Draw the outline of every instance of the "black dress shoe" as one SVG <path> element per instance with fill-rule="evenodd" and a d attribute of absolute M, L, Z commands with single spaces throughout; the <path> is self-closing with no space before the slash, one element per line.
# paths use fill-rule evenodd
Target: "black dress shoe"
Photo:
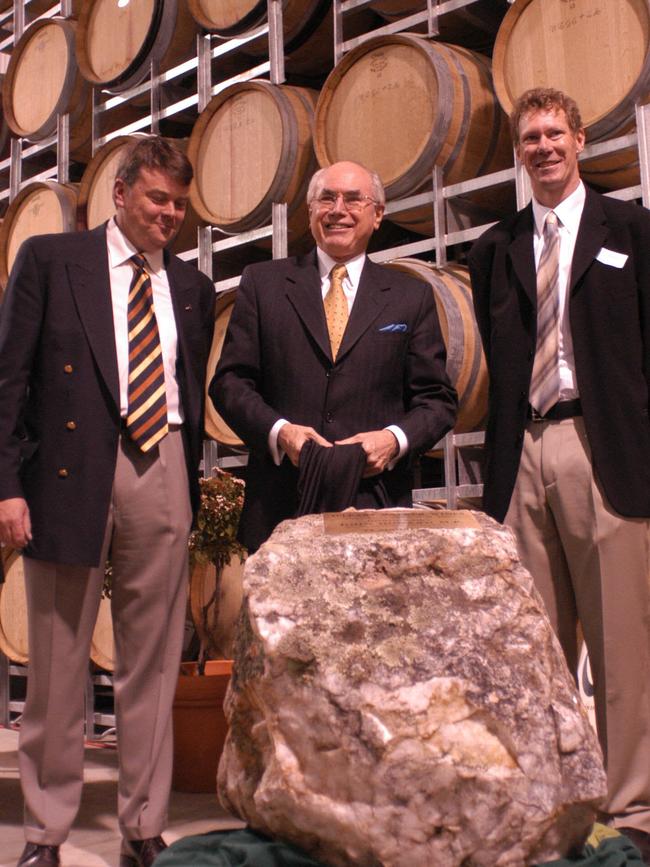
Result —
<path fill-rule="evenodd" d="M 620 827 L 616 829 L 628 838 L 636 847 L 639 850 L 646 865 L 650 865 L 650 833 L 644 831 L 640 829 L 629 827 Z"/>
<path fill-rule="evenodd" d="M 121 848 L 120 867 L 151 867 L 159 854 L 168 847 L 161 836 L 139 840 L 123 840 Z"/>
<path fill-rule="evenodd" d="M 38 844 L 28 842 L 25 847 L 16 867 L 59 867 L 60 863 L 59 854 L 59 846 Z"/>

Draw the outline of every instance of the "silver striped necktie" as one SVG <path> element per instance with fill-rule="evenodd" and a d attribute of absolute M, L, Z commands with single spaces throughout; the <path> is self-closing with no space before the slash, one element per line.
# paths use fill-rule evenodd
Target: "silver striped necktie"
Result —
<path fill-rule="evenodd" d="M 544 243 L 537 270 L 537 335 L 535 356 L 529 398 L 530 403 L 542 416 L 558 401 L 560 389 L 559 356 L 559 260 L 560 242 L 558 218 L 552 209 L 547 215 L 544 230 Z"/>

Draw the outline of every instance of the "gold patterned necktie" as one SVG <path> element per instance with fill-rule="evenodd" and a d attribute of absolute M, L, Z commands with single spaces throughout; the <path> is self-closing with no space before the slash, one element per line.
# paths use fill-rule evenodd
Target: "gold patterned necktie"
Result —
<path fill-rule="evenodd" d="M 336 359 L 349 316 L 348 304 L 343 288 L 343 281 L 347 276 L 347 270 L 345 264 L 336 264 L 330 272 L 330 287 L 324 299 L 324 305 L 333 361 Z"/>
<path fill-rule="evenodd" d="M 537 270 L 537 333 L 536 348 L 529 399 L 530 403 L 540 415 L 544 415 L 558 400 L 560 389 L 559 356 L 559 257 L 560 241 L 558 219 L 554 211 L 549 211 L 546 218 L 544 233 L 544 243 Z"/>
<path fill-rule="evenodd" d="M 162 352 L 153 303 L 153 293 L 150 276 L 146 269 L 146 261 L 141 253 L 131 257 L 134 273 L 129 291 L 127 316 L 128 320 L 128 341 L 129 357 L 127 430 L 131 438 L 144 453 L 150 450 L 168 433 L 167 407 Z"/>

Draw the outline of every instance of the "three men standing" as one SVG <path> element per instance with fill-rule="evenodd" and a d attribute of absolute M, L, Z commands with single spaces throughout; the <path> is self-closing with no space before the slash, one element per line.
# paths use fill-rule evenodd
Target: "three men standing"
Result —
<path fill-rule="evenodd" d="M 59 845 L 65 841 L 78 809 L 83 779 L 84 695 L 90 643 L 101 595 L 106 558 L 110 557 L 113 573 L 112 598 L 116 659 L 114 690 L 119 760 L 118 814 L 123 839 L 121 867 L 149 867 L 161 848 L 171 781 L 172 742 L 171 707 L 178 674 L 186 601 L 189 531 L 198 501 L 198 468 L 203 433 L 204 379 L 214 320 L 214 286 L 204 275 L 164 250 L 177 233 L 184 217 L 193 170 L 185 155 L 164 140 L 150 136 L 132 147 L 120 166 L 113 190 L 116 217 L 93 231 L 29 238 L 18 252 L 0 315 L 0 542 L 24 550 L 30 657 L 27 699 L 20 732 L 19 761 L 25 804 L 26 845 L 19 867 L 59 865 Z"/>
<path fill-rule="evenodd" d="M 58 865 L 58 851 L 77 813 L 83 776 L 83 684 L 106 558 L 110 553 L 117 662 L 114 683 L 120 759 L 119 814 L 124 841 L 122 867 L 148 867 L 160 850 L 171 777 L 171 705 L 180 657 L 189 529 L 198 498 L 196 474 L 202 433 L 204 375 L 214 320 L 214 287 L 200 272 L 163 252 L 182 222 L 192 170 L 184 156 L 154 136 L 135 146 L 119 170 L 114 190 L 116 218 L 93 232 L 36 237 L 25 242 L 15 264 L 0 316 L 0 542 L 24 549 L 32 665 L 19 748 L 28 840 L 20 867 Z M 487 231 L 469 255 L 475 306 L 491 377 L 484 504 L 487 512 L 514 527 L 523 561 L 534 577 L 571 667 L 576 668 L 576 620 L 582 623 L 595 679 L 597 720 L 608 773 L 607 815 L 649 856 L 650 826 L 650 460 L 649 380 L 650 376 L 650 213 L 585 189 L 577 172 L 584 136 L 576 103 L 554 90 L 524 93 L 512 117 L 517 152 L 532 181 L 533 204 Z M 367 465 L 354 504 L 374 508 L 411 503 L 410 456 L 430 448 L 453 424 L 457 399 L 445 373 L 445 353 L 430 287 L 367 259 L 367 243 L 383 217 L 384 193 L 377 176 L 347 161 L 316 172 L 307 194 L 316 249 L 307 256 L 254 265 L 245 271 L 210 394 L 220 412 L 251 449 L 241 540 L 254 551 L 280 521 L 296 514 L 299 455 L 306 444 L 360 443 Z"/>
<path fill-rule="evenodd" d="M 608 795 L 604 810 L 609 821 L 628 835 L 650 859 L 650 501 L 650 213 L 644 208 L 597 194 L 582 184 L 577 161 L 586 139 L 576 103 L 564 94 L 550 89 L 534 89 L 521 95 L 510 119 L 517 154 L 530 178 L 534 200 L 525 209 L 488 230 L 473 246 L 469 257 L 475 308 L 491 379 L 484 486 L 484 510 L 514 528 L 522 561 L 534 578 L 573 672 L 577 663 L 576 624 L 581 621 L 595 682 L 597 724 L 608 776 Z"/>

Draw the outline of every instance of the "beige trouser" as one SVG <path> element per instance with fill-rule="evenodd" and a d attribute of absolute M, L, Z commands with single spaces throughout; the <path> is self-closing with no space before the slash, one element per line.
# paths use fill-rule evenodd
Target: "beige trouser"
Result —
<path fill-rule="evenodd" d="M 516 485 L 505 522 L 515 530 L 521 559 L 533 577 L 542 596 L 572 672 L 577 670 L 576 622 L 579 618 L 587 645 L 594 679 L 596 719 L 608 776 L 608 796 L 603 808 L 615 826 L 632 826 L 650 832 L 650 520 L 621 517 L 610 507 L 592 470 L 591 455 L 582 417 L 558 422 L 528 423 Z"/>
<path fill-rule="evenodd" d="M 182 642 L 188 566 L 187 542 L 191 521 L 188 482 L 180 430 L 171 431 L 152 455 L 143 455 L 125 436 L 121 436 L 102 562 L 109 550 L 113 569 L 112 611 L 114 626 L 116 665 L 113 680 L 119 756 L 118 816 L 123 835 L 131 840 L 159 835 L 165 826 L 171 780 L 172 752 L 171 708 L 177 679 Z M 20 731 L 19 764 L 25 803 L 25 835 L 29 842 L 57 845 L 65 840 L 78 810 L 83 778 L 84 738 L 84 696 L 91 638 L 101 596 L 104 568 L 69 567 L 25 558 L 30 657 L 26 705 Z"/>

